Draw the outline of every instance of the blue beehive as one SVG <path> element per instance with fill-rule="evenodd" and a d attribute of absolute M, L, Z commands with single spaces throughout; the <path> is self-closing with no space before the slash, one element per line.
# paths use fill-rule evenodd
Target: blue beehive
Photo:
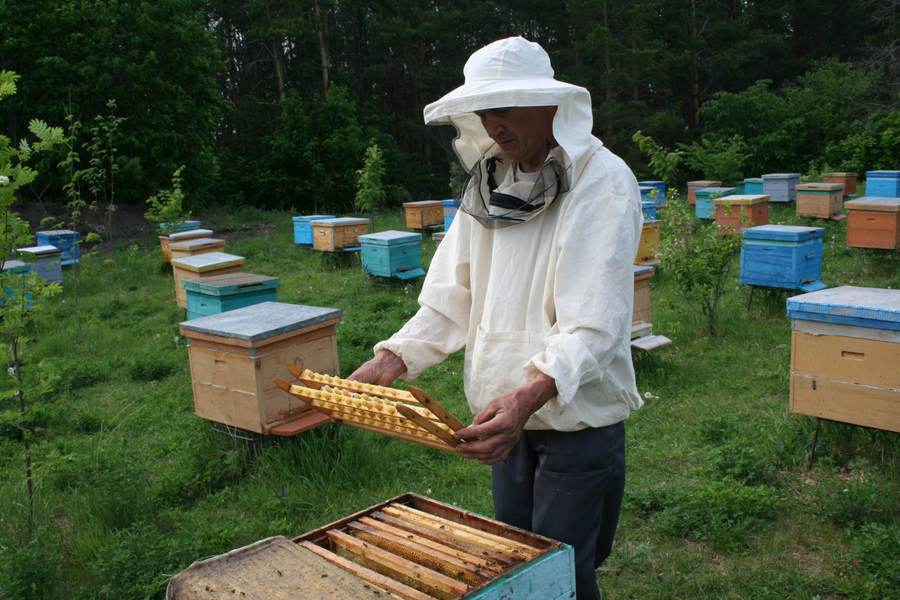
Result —
<path fill-rule="evenodd" d="M 312 246 L 313 242 L 313 238 L 312 221 L 322 219 L 328 219 L 335 218 L 334 215 L 310 215 L 306 216 L 293 217 L 292 220 L 294 224 L 294 240 L 296 244 Z"/>
<path fill-rule="evenodd" d="M 41 277 L 48 283 L 63 283 L 63 277 L 61 265 L 61 259 L 62 251 L 57 247 L 50 245 L 38 246 L 19 248 L 18 252 L 32 254 L 36 262 L 30 264 L 31 270 Z"/>
<path fill-rule="evenodd" d="M 657 219 L 657 205 L 655 200 L 642 200 L 642 211 L 644 220 L 653 220 Z"/>
<path fill-rule="evenodd" d="M 188 320 L 221 313 L 265 302 L 277 302 L 277 292 L 280 282 L 278 278 L 247 273 L 234 273 L 225 275 L 185 280 L 181 282 L 186 292 Z"/>
<path fill-rule="evenodd" d="M 821 274 L 824 228 L 774 225 L 763 225 L 741 230 L 743 241 L 741 256 L 740 280 L 742 284 L 783 289 L 796 289 L 807 292 L 816 291 L 828 287 L 821 282 Z"/>
<path fill-rule="evenodd" d="M 866 171 L 866 186 L 865 190 L 866 196 L 883 197 L 900 197 L 900 171 Z"/>
<path fill-rule="evenodd" d="M 394 277 L 404 280 L 424 276 L 425 272 L 421 267 L 421 253 L 420 242 L 423 234 L 390 230 L 381 232 L 359 236 L 363 272 L 384 277 Z"/>
<path fill-rule="evenodd" d="M 14 278 L 16 287 L 14 288 L 4 288 L 3 300 L 0 302 L 0 306 L 4 303 L 6 298 L 9 298 L 16 290 L 20 290 L 25 287 L 27 277 L 31 270 L 31 265 L 21 260 L 15 259 L 7 259 L 3 265 L 3 273 Z M 32 300 L 32 294 L 26 293 L 25 297 L 27 301 Z M 26 308 L 31 308 L 30 301 Z"/>
<path fill-rule="evenodd" d="M 456 200 L 451 199 L 447 200 L 443 200 L 444 229 L 446 232 L 450 228 L 458 210 L 460 203 Z"/>
<path fill-rule="evenodd" d="M 748 178 L 743 180 L 744 188 L 743 194 L 752 195 L 760 195 L 764 194 L 764 182 L 762 178 Z"/>
<path fill-rule="evenodd" d="M 80 233 L 69 230 L 51 230 L 49 231 L 39 231 L 35 234 L 38 245 L 51 245 L 57 247 L 62 251 L 61 259 L 61 265 L 67 265 L 80 262 Z"/>
<path fill-rule="evenodd" d="M 181 231 L 186 231 L 200 228 L 201 222 L 197 220 L 190 220 L 179 223 L 160 223 L 159 228 L 162 233 L 169 233 Z"/>
<path fill-rule="evenodd" d="M 661 206 L 665 199 L 667 191 L 667 185 L 665 181 L 642 181 L 638 182 L 639 186 L 646 187 L 651 187 L 657 190 L 657 195 L 653 198 L 657 201 L 657 206 Z"/>
<path fill-rule="evenodd" d="M 721 197 L 735 194 L 736 188 L 732 187 L 698 187 L 694 192 L 696 201 L 695 206 L 695 213 L 697 218 L 704 219 L 715 219 L 715 206 L 713 202 L 714 197 Z"/>
<path fill-rule="evenodd" d="M 770 196 L 770 202 L 788 202 L 796 199 L 796 186 L 800 180 L 800 173 L 775 173 L 762 175 L 764 189 L 762 193 Z"/>

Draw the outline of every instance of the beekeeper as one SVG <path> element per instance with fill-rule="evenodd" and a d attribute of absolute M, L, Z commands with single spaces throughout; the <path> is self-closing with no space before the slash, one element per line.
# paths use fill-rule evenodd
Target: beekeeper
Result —
<path fill-rule="evenodd" d="M 643 404 L 635 386 L 630 347 L 633 295 L 633 265 L 642 228 L 641 195 L 633 173 L 592 134 L 591 99 L 586 89 L 555 80 L 549 57 L 539 45 L 518 37 L 497 41 L 475 52 L 464 67 L 465 84 L 424 109 L 426 123 L 454 125 L 459 133 L 452 146 L 469 175 L 461 196 L 461 209 L 434 256 L 419 299 L 420 309 L 395 335 L 375 346 L 375 356 L 349 377 L 388 387 L 398 376 L 409 381 L 465 346 L 464 390 L 474 416 L 473 425 L 458 432 L 460 455 L 491 465 L 496 519 L 574 546 L 578 599 L 599 598 L 595 570 L 611 552 L 625 484 L 624 420 Z"/>

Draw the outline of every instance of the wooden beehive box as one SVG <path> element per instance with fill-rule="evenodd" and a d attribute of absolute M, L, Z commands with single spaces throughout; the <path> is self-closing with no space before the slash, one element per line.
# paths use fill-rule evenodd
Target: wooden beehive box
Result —
<path fill-rule="evenodd" d="M 777 289 L 795 289 L 807 292 L 817 291 L 826 287 L 821 281 L 821 275 L 824 228 L 774 225 L 763 225 L 742 230 L 742 238 L 740 281 L 742 284 Z"/>
<path fill-rule="evenodd" d="M 39 231 L 35 233 L 37 244 L 41 246 L 51 245 L 61 250 L 61 265 L 64 266 L 79 262 L 80 258 L 80 233 L 70 230 L 49 230 L 47 231 Z"/>
<path fill-rule="evenodd" d="M 695 189 L 695 215 L 697 218 L 710 220 L 715 219 L 716 213 L 715 206 L 713 203 L 714 197 L 730 196 L 735 194 L 736 188 L 732 187 L 727 187 L 710 186 Z"/>
<path fill-rule="evenodd" d="M 787 302 L 787 312 L 792 321 L 792 344 L 790 410 L 796 413 L 900 433 L 900 305 L 900 291 L 896 290 L 845 286 L 792 297 Z"/>
<path fill-rule="evenodd" d="M 632 338 L 637 337 L 634 333 L 638 330 L 642 331 L 652 323 L 650 311 L 650 278 L 652 278 L 655 272 L 654 267 L 633 265 L 634 287 L 633 315 L 632 322 Z"/>
<path fill-rule="evenodd" d="M 342 217 L 340 218 L 317 220 L 313 222 L 313 249 L 317 251 L 330 252 L 341 252 L 345 250 L 359 248 L 359 236 L 367 234 L 369 219 L 362 218 Z"/>
<path fill-rule="evenodd" d="M 796 211 L 798 216 L 808 216 L 826 219 L 840 220 L 844 218 L 843 211 L 843 199 L 844 193 L 843 184 L 835 183 L 808 183 L 796 185 Z"/>
<path fill-rule="evenodd" d="M 895 171 L 882 170 L 878 171 L 866 171 L 866 180 L 865 195 L 868 197 L 900 197 L 900 171 Z"/>
<path fill-rule="evenodd" d="M 433 235 L 432 233 L 432 238 L 439 246 L 441 242 L 442 242 L 445 236 L 446 232 L 447 231 L 443 231 L 439 232 L 435 232 Z"/>
<path fill-rule="evenodd" d="M 691 181 L 687 182 L 688 188 L 688 203 L 693 206 L 696 202 L 695 192 L 698 188 L 721 186 L 722 182 L 721 181 L 707 180 L 698 180 L 696 181 Z"/>
<path fill-rule="evenodd" d="M 643 224 L 642 232 L 637 253 L 635 260 L 637 264 L 659 263 L 658 257 L 658 253 L 660 246 L 660 234 L 661 220 L 645 220 Z"/>
<path fill-rule="evenodd" d="M 730 230 L 736 231 L 749 227 L 769 224 L 768 205 L 769 196 L 762 194 L 737 194 L 719 198 L 712 200 L 715 207 L 715 219 L 721 233 Z M 741 218 L 750 221 L 749 225 L 742 223 Z"/>
<path fill-rule="evenodd" d="M 272 302 L 266 302 L 180 323 L 181 334 L 188 339 L 192 383 L 196 416 L 244 430 L 263 434 L 292 435 L 329 421 L 328 417 L 276 387 L 275 379 L 298 383 L 285 366 L 289 363 L 320 373 L 337 373 L 339 369 L 335 326 L 341 319 L 342 310 Z"/>
<path fill-rule="evenodd" d="M 408 202 L 403 204 L 405 212 L 406 223 L 406 227 L 412 229 L 426 229 L 444 224 L 443 202 L 440 200 L 429 200 L 427 201 Z"/>
<path fill-rule="evenodd" d="M 221 252 L 212 252 L 204 254 L 179 258 L 171 260 L 175 289 L 176 301 L 179 306 L 186 309 L 187 305 L 186 291 L 183 286 L 184 280 L 217 276 L 241 272 L 245 261 L 244 257 L 229 254 Z"/>
<path fill-rule="evenodd" d="M 799 184 L 800 177 L 800 173 L 774 173 L 762 175 L 764 186 L 763 193 L 770 196 L 770 202 L 788 202 L 796 199 L 796 185 Z"/>
<path fill-rule="evenodd" d="M 174 242 L 169 245 L 171 255 L 171 259 L 175 259 L 214 252 L 222 252 L 225 245 L 225 240 L 206 237 Z"/>
<path fill-rule="evenodd" d="M 294 240 L 295 244 L 307 246 L 312 246 L 313 242 L 313 221 L 335 218 L 335 215 L 309 215 L 291 218 L 294 224 Z"/>
<path fill-rule="evenodd" d="M 858 174 L 854 172 L 834 172 L 830 173 L 823 173 L 822 177 L 825 182 L 832 183 L 838 183 L 843 184 L 844 188 L 843 192 L 845 197 L 856 194 L 856 190 Z"/>
<path fill-rule="evenodd" d="M 574 597 L 574 552 L 569 546 L 410 492 L 376 505 L 291 540 L 281 537 L 270 538 L 213 559 L 198 562 L 169 580 L 166 600 L 195 600 L 228 597 L 210 595 L 209 590 L 238 590 L 248 598 L 300 598 L 312 600 L 406 599 L 413 600 L 568 600 Z"/>
<path fill-rule="evenodd" d="M 865 196 L 861 198 L 846 202 L 844 206 L 848 209 L 847 230 L 847 247 L 872 248 L 893 250 L 900 247 L 900 198 L 874 197 Z"/>
<path fill-rule="evenodd" d="M 50 245 L 42 245 L 22 248 L 18 248 L 18 252 L 27 253 L 33 255 L 35 259 L 35 263 L 29 263 L 30 271 L 36 273 L 48 283 L 63 283 L 63 278 L 61 261 L 62 251 L 57 247 Z"/>
<path fill-rule="evenodd" d="M 764 195 L 764 182 L 762 178 L 747 178 L 743 180 L 744 188 L 743 194 L 748 195 Z"/>
<path fill-rule="evenodd" d="M 425 272 L 421 265 L 421 244 L 422 234 L 391 230 L 359 236 L 361 248 L 361 259 L 363 272 L 382 277 L 394 277 L 403 280 L 424 276 Z"/>
<path fill-rule="evenodd" d="M 213 231 L 208 229 L 194 229 L 183 231 L 176 231 L 168 233 L 162 233 L 158 234 L 162 251 L 167 262 L 171 261 L 172 257 L 170 247 L 172 243 L 182 242 L 194 239 L 203 238 L 209 238 L 213 235 Z"/>
<path fill-rule="evenodd" d="M 184 280 L 182 285 L 185 289 L 187 302 L 187 319 L 191 320 L 269 301 L 273 302 L 277 301 L 277 289 L 280 285 L 279 278 L 241 272 L 210 277 Z"/>

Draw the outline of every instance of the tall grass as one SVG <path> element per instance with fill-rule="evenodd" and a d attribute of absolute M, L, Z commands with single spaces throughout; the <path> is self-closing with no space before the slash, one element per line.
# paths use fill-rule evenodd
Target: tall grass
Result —
<path fill-rule="evenodd" d="M 12 431 L 0 430 L 0 598 L 162 598 L 167 578 L 196 561 L 272 535 L 295 536 L 406 491 L 415 492 L 491 516 L 489 469 L 455 456 L 334 424 L 290 438 L 263 437 L 218 427 L 194 416 L 186 343 L 178 329 L 186 313 L 175 304 L 171 268 L 163 261 L 154 235 L 121 244 L 112 260 L 85 252 L 79 274 L 79 293 L 86 340 L 79 344 L 68 278 L 48 324 L 32 329 L 24 360 L 27 373 L 43 360 L 60 376 L 53 392 L 32 415 L 37 465 L 65 457 L 60 467 L 41 472 L 34 519 L 23 509 L 21 445 Z M 783 310 L 788 293 L 756 291 L 750 304 L 749 289 L 732 280 L 716 339 L 707 337 L 704 319 L 687 311 L 670 287 L 664 264 L 651 281 L 653 330 L 672 338 L 672 344 L 634 358 L 638 384 L 647 404 L 627 421 L 629 481 L 616 546 L 599 580 L 605 598 L 874 599 L 900 597 L 900 579 L 896 559 L 900 534 L 900 435 L 830 422 L 821 423 L 814 469 L 807 471 L 815 420 L 788 412 L 791 325 Z M 416 310 L 421 281 L 388 281 L 362 274 L 358 263 L 342 264 L 293 245 L 291 214 L 245 209 L 201 215 L 202 223 L 227 240 L 226 251 L 246 257 L 243 271 L 280 277 L 279 301 L 342 309 L 344 321 L 337 327 L 341 372 L 346 375 L 371 356 L 371 345 L 396 331 Z M 897 253 L 845 248 L 845 223 L 811 222 L 792 215 L 793 206 L 772 206 L 771 222 L 825 226 L 824 283 L 900 288 Z M 462 353 L 456 353 L 416 382 L 465 421 L 469 414 L 462 388 Z M 373 214 L 371 230 L 405 229 L 401 213 Z M 427 238 L 422 245 L 426 270 L 436 245 Z"/>

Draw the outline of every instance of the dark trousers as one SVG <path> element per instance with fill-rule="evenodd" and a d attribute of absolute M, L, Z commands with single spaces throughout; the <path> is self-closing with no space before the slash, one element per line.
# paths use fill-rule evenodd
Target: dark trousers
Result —
<path fill-rule="evenodd" d="M 570 545 L 574 548 L 577 598 L 581 600 L 600 599 L 595 571 L 610 554 L 622 503 L 625 480 L 625 437 L 624 422 L 606 427 L 569 432 L 545 431 L 525 431 L 506 460 L 493 465 L 493 497 L 496 518 L 503 522 Z"/>

